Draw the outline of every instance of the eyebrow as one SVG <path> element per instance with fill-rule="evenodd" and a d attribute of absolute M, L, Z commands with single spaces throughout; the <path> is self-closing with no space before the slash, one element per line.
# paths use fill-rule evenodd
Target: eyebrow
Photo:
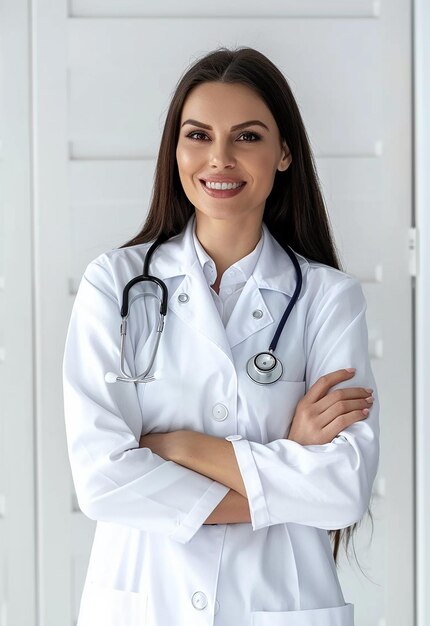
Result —
<path fill-rule="evenodd" d="M 262 122 L 258 120 L 251 120 L 232 126 L 230 130 L 232 131 L 249 126 L 254 125 L 258 125 L 263 127 L 269 131 L 268 126 Z M 198 121 L 193 119 L 189 119 L 184 121 L 180 128 L 182 128 L 185 124 L 189 124 L 209 130 L 213 130 L 211 126 Z"/>

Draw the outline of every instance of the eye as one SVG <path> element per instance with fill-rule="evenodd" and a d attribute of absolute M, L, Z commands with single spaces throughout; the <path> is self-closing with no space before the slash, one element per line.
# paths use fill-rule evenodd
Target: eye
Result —
<path fill-rule="evenodd" d="M 246 131 L 242 133 L 241 136 L 247 135 L 248 136 L 254 137 L 256 139 L 251 140 L 247 140 L 249 143 L 260 140 L 261 136 L 256 133 L 248 131 Z"/>
<path fill-rule="evenodd" d="M 253 139 L 245 139 L 246 144 L 247 143 L 251 143 L 255 141 L 257 141 L 261 139 L 260 135 L 256 133 L 248 131 L 244 131 L 240 136 L 244 136 L 253 137 Z M 191 139 L 195 141 L 199 141 L 200 139 L 196 137 L 194 137 L 198 135 L 203 137 L 203 136 L 207 137 L 206 133 L 199 131 L 193 131 L 186 136 L 186 137 Z"/>
<path fill-rule="evenodd" d="M 187 139 L 188 138 L 199 141 L 192 135 L 198 135 L 205 136 L 205 133 L 198 131 L 193 131 L 187 135 Z"/>

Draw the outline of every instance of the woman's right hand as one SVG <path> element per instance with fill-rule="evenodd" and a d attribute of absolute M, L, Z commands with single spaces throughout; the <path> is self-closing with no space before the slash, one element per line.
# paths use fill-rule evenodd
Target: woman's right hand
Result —
<path fill-rule="evenodd" d="M 322 376 L 311 386 L 303 398 L 298 402 L 295 414 L 291 423 L 287 439 L 295 441 L 301 445 L 324 444 L 331 442 L 343 429 L 360 420 L 366 419 L 373 402 L 372 389 L 359 387 L 341 388 L 329 392 L 330 388 L 344 380 L 351 379 L 355 374 L 355 370 L 351 371 L 343 369 Z"/>

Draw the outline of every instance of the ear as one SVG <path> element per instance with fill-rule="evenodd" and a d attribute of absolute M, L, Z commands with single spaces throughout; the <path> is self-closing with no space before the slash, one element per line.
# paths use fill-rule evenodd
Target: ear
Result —
<path fill-rule="evenodd" d="M 292 157 L 288 147 L 285 141 L 282 141 L 282 156 L 277 169 L 280 171 L 285 171 L 290 165 L 292 161 Z"/>

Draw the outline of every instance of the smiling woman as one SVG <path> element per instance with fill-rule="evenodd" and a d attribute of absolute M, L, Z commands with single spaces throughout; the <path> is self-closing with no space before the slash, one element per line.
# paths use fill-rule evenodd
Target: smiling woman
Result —
<path fill-rule="evenodd" d="M 266 200 L 272 189 L 276 172 L 286 171 L 292 160 L 286 141 L 282 141 L 277 123 L 266 104 L 254 90 L 244 84 L 210 81 L 198 85 L 189 92 L 183 106 L 176 152 L 178 171 L 182 187 L 195 208 L 196 216 L 196 235 L 203 247 L 214 261 L 219 277 L 235 262 L 250 253 L 255 247 L 261 235 L 261 226 Z"/>
<path fill-rule="evenodd" d="M 346 537 L 367 510 L 379 459 L 378 401 L 368 353 L 364 295 L 358 280 L 340 270 L 307 136 L 297 105 L 284 76 L 268 58 L 252 48 L 219 49 L 198 60 L 180 79 L 168 110 L 157 162 L 152 200 L 143 229 L 129 243 L 101 255 L 88 265 L 76 296 L 67 338 L 64 359 L 64 397 L 69 454 L 76 491 L 83 512 L 98 522 L 77 626 L 186 626 L 199 623 L 229 626 L 353 626 L 353 605 L 345 602 L 335 568 L 342 528 Z M 137 303 L 130 317 L 122 305 L 124 288 L 141 286 L 144 280 L 152 297 L 163 280 L 167 321 L 153 362 L 153 328 L 161 333 L 160 310 L 151 305 L 155 298 L 132 297 Z M 119 363 L 130 371 L 120 379 L 114 373 L 105 384 L 105 373 L 118 371 Z M 149 378 L 137 384 L 136 372 L 146 372 Z"/>
<path fill-rule="evenodd" d="M 176 155 L 179 175 L 183 189 L 195 208 L 197 216 L 197 237 L 209 254 L 214 253 L 215 241 L 221 239 L 226 243 L 222 250 L 230 249 L 232 255 L 240 259 L 254 248 L 259 238 L 259 229 L 263 216 L 266 200 L 272 189 L 276 171 L 285 171 L 291 163 L 291 155 L 285 141 L 282 141 L 276 121 L 265 103 L 255 91 L 246 85 L 212 81 L 200 84 L 190 91 L 183 106 Z M 242 249 L 249 230 L 253 231 L 255 238 L 251 250 Z M 224 270 L 222 261 L 214 258 L 215 264 Z M 225 261 L 231 266 L 231 257 Z M 228 189 L 229 183 L 236 188 Z"/>

